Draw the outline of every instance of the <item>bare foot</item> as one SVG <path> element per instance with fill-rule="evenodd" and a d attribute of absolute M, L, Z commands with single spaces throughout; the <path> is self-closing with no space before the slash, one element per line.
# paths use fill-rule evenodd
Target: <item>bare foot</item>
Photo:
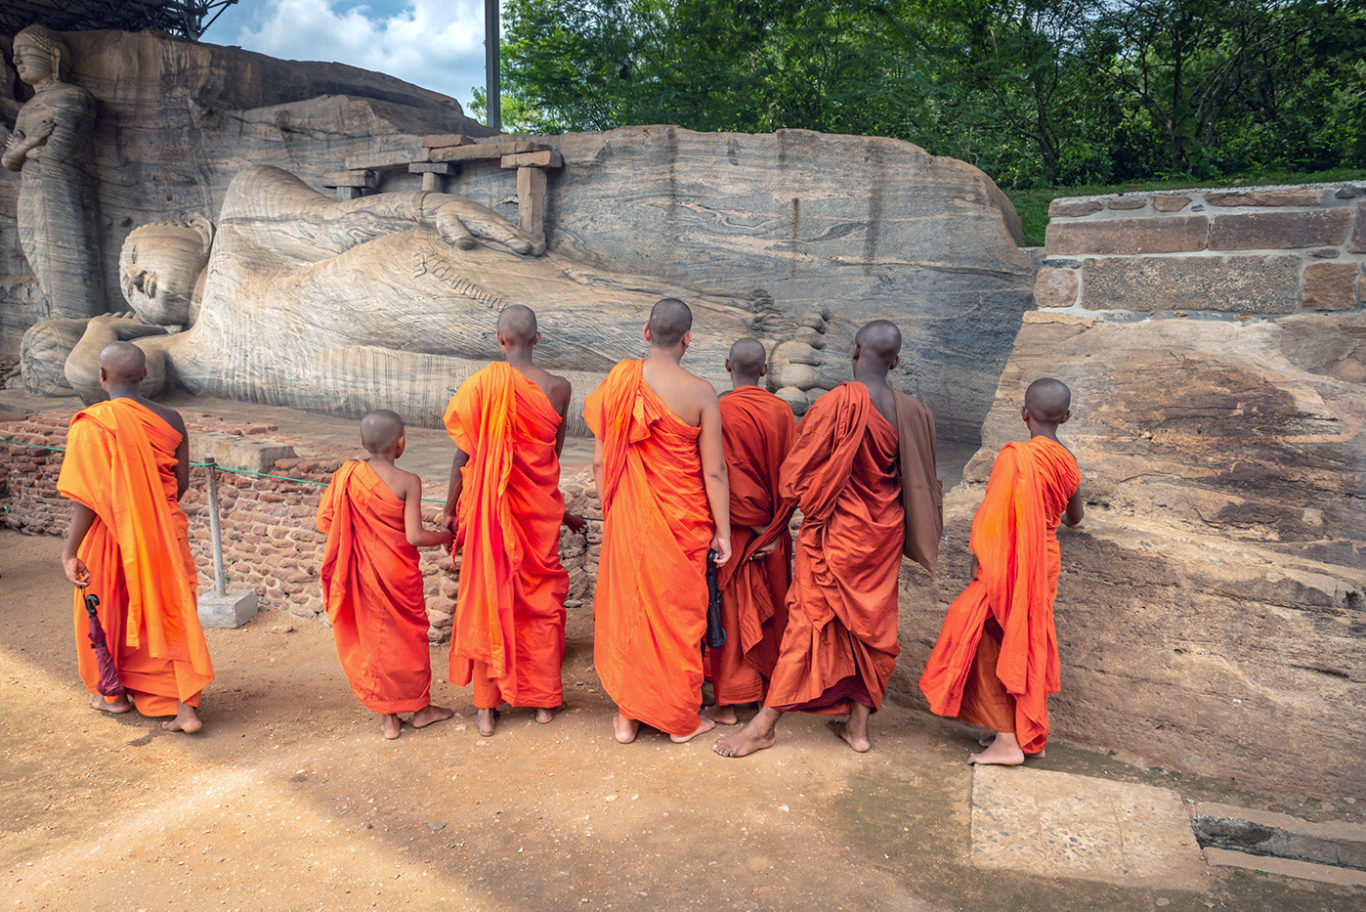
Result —
<path fill-rule="evenodd" d="M 496 708 L 477 708 L 476 719 L 476 725 L 478 732 L 481 736 L 488 737 L 492 736 L 495 732 L 496 722 L 500 714 Z"/>
<path fill-rule="evenodd" d="M 1046 749 L 1035 752 L 1024 752 L 1025 758 L 1040 759 L 1046 757 Z M 992 738 L 983 738 L 978 741 L 979 745 L 985 748 L 990 748 L 995 741 L 994 735 Z"/>
<path fill-rule="evenodd" d="M 384 738 L 388 740 L 393 740 L 399 738 L 401 734 L 402 722 L 400 718 L 397 714 L 384 714 L 382 717 L 381 731 Z"/>
<path fill-rule="evenodd" d="M 1023 764 L 1025 757 L 1014 734 L 1005 732 L 999 732 L 986 749 L 969 757 L 969 764 L 1014 766 Z"/>
<path fill-rule="evenodd" d="M 538 707 L 535 712 L 534 719 L 537 724 L 546 724 L 553 720 L 556 714 L 561 707 L 549 708 Z"/>
<path fill-rule="evenodd" d="M 673 742 L 679 744 L 686 743 L 697 736 L 713 729 L 716 724 L 713 720 L 706 718 L 699 714 L 699 723 L 698 727 L 688 734 L 680 736 L 671 734 L 670 737 Z"/>
<path fill-rule="evenodd" d="M 868 752 L 871 748 L 871 741 L 866 737 L 856 737 L 850 733 L 849 724 L 843 721 L 831 721 L 827 723 L 834 733 L 843 740 L 847 742 L 852 749 L 860 753 Z"/>
<path fill-rule="evenodd" d="M 718 705 L 709 705 L 702 708 L 700 712 L 701 718 L 710 720 L 717 724 L 730 726 L 738 724 L 739 720 L 738 716 L 733 705 L 722 706 Z"/>
<path fill-rule="evenodd" d="M 828 723 L 833 732 L 851 746 L 856 752 L 863 753 L 871 750 L 871 743 L 868 736 L 868 724 L 872 709 L 855 701 L 846 722 L 834 721 Z"/>
<path fill-rule="evenodd" d="M 179 731 L 192 734 L 202 730 L 203 724 L 194 707 L 178 702 L 178 711 L 175 718 L 161 723 L 162 728 L 169 731 Z"/>
<path fill-rule="evenodd" d="M 444 707 L 431 704 L 418 711 L 411 717 L 410 724 L 416 729 L 420 729 L 437 722 L 449 719 L 453 716 L 453 711 Z"/>
<path fill-rule="evenodd" d="M 628 719 L 619 712 L 612 719 L 614 737 L 619 743 L 628 744 L 634 741 L 637 735 L 640 723 L 636 720 Z"/>
<path fill-rule="evenodd" d="M 714 751 L 723 757 L 734 758 L 744 757 L 761 750 L 771 747 L 776 742 L 775 725 L 781 713 L 764 706 L 746 725 L 737 732 L 717 740 L 713 747 Z"/>
<path fill-rule="evenodd" d="M 126 694 L 118 696 L 113 703 L 107 703 L 104 697 L 98 694 L 90 694 L 88 703 L 94 709 L 113 714 L 121 714 L 130 711 L 133 707 Z"/>

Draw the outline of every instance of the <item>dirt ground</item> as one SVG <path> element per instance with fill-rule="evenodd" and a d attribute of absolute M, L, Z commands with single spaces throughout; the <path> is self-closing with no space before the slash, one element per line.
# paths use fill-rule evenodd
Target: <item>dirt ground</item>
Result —
<path fill-rule="evenodd" d="M 778 747 L 738 762 L 713 755 L 710 735 L 682 747 L 649 730 L 627 747 L 610 738 L 610 705 L 591 668 L 591 617 L 587 609 L 570 612 L 565 680 L 567 708 L 551 725 L 535 725 L 526 711 L 506 713 L 495 737 L 477 736 L 469 692 L 444 683 L 445 651 L 433 649 L 434 700 L 457 710 L 457 718 L 388 742 L 347 688 L 327 627 L 268 610 L 242 629 L 207 631 L 217 677 L 202 699 L 206 730 L 195 736 L 171 734 L 133 713 L 116 717 L 90 711 L 74 668 L 71 591 L 59 572 L 59 540 L 0 532 L 0 796 L 0 907 L 17 909 L 338 910 L 361 909 L 796 909 L 1147 910 L 1366 909 L 1366 893 L 1243 871 L 1210 868 L 1202 890 L 1152 889 L 974 868 L 969 861 L 972 772 L 965 762 L 971 732 L 891 702 L 874 720 L 875 749 L 856 756 L 815 717 L 786 718 Z M 1050 744 L 1044 768 L 1164 785 L 1186 796 L 1305 812 L 1323 802 L 1249 793 L 1130 766 L 1061 744 Z"/>

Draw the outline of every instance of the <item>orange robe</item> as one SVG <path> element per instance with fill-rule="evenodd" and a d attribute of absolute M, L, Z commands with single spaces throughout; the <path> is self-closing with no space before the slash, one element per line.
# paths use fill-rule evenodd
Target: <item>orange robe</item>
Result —
<path fill-rule="evenodd" d="M 406 540 L 403 503 L 366 462 L 347 461 L 337 470 L 318 507 L 317 527 L 328 535 L 320 574 L 325 606 L 332 623 L 338 654 L 354 693 L 365 707 L 380 714 L 420 711 L 430 703 L 431 668 L 424 586 L 417 549 Z"/>
<path fill-rule="evenodd" d="M 707 588 L 705 559 L 714 530 L 702 474 L 698 442 L 701 429 L 689 426 L 672 413 L 642 379 L 643 360 L 620 362 L 585 403 L 584 421 L 602 444 L 604 465 L 604 527 L 594 605 L 596 670 L 605 688 L 624 715 L 674 735 L 686 735 L 698 728 L 703 676 L 701 645 L 706 629 Z"/>
<path fill-rule="evenodd" d="M 718 571 L 718 583 L 722 589 L 722 623 L 728 635 L 722 648 L 706 651 L 706 679 L 712 682 L 717 703 L 722 706 L 762 700 L 777 659 L 787 616 L 785 601 L 791 573 L 792 539 L 787 527 L 795 506 L 784 501 L 779 490 L 779 473 L 797 428 L 791 407 L 775 395 L 750 384 L 723 395 L 720 400 L 724 454 L 729 478 L 732 559 Z M 768 557 L 752 561 L 752 554 L 776 540 L 779 546 Z M 764 535 L 756 535 L 751 529 L 766 527 Z"/>
<path fill-rule="evenodd" d="M 878 411 L 863 383 L 845 382 L 815 401 L 798 426 L 796 439 L 781 471 L 781 495 L 797 503 L 804 516 L 796 545 L 794 578 L 787 597 L 788 623 L 765 703 L 773 709 L 846 714 L 854 701 L 878 710 L 900 649 L 897 640 L 898 574 L 906 536 L 899 470 L 900 446 L 897 429 Z"/>
<path fill-rule="evenodd" d="M 983 501 L 974 518 L 970 542 L 979 564 L 978 574 L 949 607 L 940 635 L 918 684 L 936 714 L 964 719 L 1000 731 L 1014 731 L 1024 751 L 1034 754 L 1044 748 L 1048 733 L 1047 696 L 1059 690 L 1059 663 L 1053 612 L 1061 561 L 1055 530 L 1069 500 L 1079 486 L 1079 473 L 1074 459 L 1064 446 L 1038 435 L 1027 442 L 1006 443 L 994 464 Z"/>
<path fill-rule="evenodd" d="M 561 668 L 564 654 L 565 602 L 569 578 L 559 558 L 559 533 L 566 507 L 559 489 L 560 468 L 555 446 L 561 418 L 539 386 L 505 362 L 496 362 L 476 374 L 460 387 L 445 412 L 445 425 L 456 445 L 470 457 L 461 471 L 463 482 L 454 548 L 462 553 L 450 661 L 450 680 L 457 685 L 474 684 L 474 703 L 477 708 L 493 708 L 505 701 L 515 706 L 555 708 L 562 704 Z"/>
<path fill-rule="evenodd" d="M 157 414 L 131 399 L 120 398 L 92 405 L 72 418 L 58 484 L 59 493 L 90 508 L 97 517 L 77 552 L 91 574 L 88 589 L 75 592 L 75 626 L 80 674 L 91 693 L 96 693 L 99 675 L 95 654 L 90 645 L 83 595 L 86 591 L 100 597 L 99 614 L 113 661 L 139 712 L 149 716 L 176 715 L 178 702 L 198 707 L 200 692 L 214 677 L 197 610 L 197 574 L 188 541 L 188 521 L 177 500 L 176 451 L 183 437 Z"/>

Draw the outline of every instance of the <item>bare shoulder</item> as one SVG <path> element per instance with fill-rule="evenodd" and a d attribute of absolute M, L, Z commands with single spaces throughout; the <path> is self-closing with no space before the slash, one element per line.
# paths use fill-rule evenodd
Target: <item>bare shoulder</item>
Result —
<path fill-rule="evenodd" d="M 569 404 L 572 394 L 572 386 L 570 381 L 564 377 L 546 372 L 547 382 L 544 391 L 557 411 L 563 412 Z"/>
<path fill-rule="evenodd" d="M 523 369 L 519 368 L 525 376 L 536 384 L 550 401 L 557 411 L 562 411 L 568 404 L 571 393 L 571 386 L 569 381 L 564 377 L 551 373 L 537 365 L 533 364 Z"/>
<path fill-rule="evenodd" d="M 184 437 L 188 436 L 182 415 L 177 411 L 148 399 L 142 399 L 138 401 L 159 416 Z"/>
<path fill-rule="evenodd" d="M 687 396 L 700 406 L 718 402 L 719 398 L 715 388 L 711 382 L 697 375 L 688 373 L 689 382 L 686 387 Z"/>
<path fill-rule="evenodd" d="M 422 479 L 417 474 L 400 469 L 395 468 L 401 486 L 405 495 L 416 495 L 420 498 L 422 487 Z"/>

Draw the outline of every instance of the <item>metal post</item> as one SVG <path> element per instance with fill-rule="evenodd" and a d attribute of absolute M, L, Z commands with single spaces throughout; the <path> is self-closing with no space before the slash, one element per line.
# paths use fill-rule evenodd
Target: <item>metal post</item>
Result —
<path fill-rule="evenodd" d="M 216 472 L 217 468 L 215 457 L 209 456 L 206 461 L 209 489 L 208 503 L 215 582 L 215 594 L 220 597 L 226 596 L 226 583 L 222 544 Z"/>
<path fill-rule="evenodd" d="M 500 57 L 500 41 L 499 0 L 485 0 L 486 85 L 487 126 L 496 131 L 502 131 L 501 116 Z"/>

